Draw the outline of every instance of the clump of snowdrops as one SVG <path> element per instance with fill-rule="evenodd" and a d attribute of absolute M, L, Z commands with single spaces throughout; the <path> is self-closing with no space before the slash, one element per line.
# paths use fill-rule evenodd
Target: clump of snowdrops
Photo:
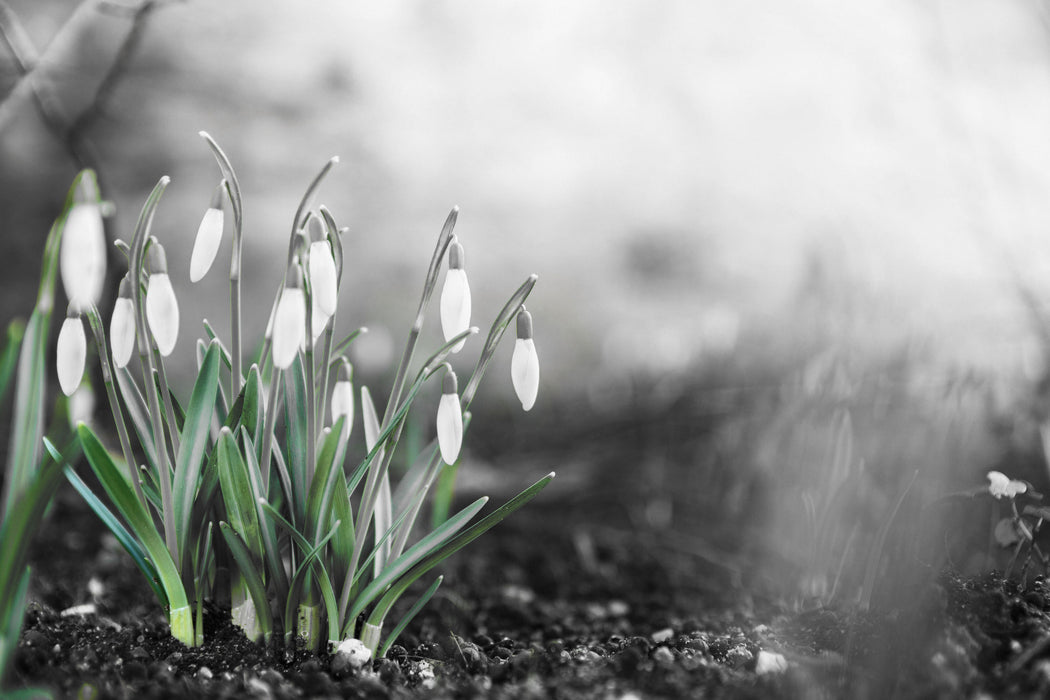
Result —
<path fill-rule="evenodd" d="M 364 327 L 337 341 L 334 331 L 344 270 L 342 230 L 326 207 L 311 208 L 316 189 L 338 159 L 329 160 L 308 187 L 292 220 L 285 273 L 277 288 L 267 329 L 246 368 L 241 325 L 242 198 L 235 170 L 217 142 L 201 132 L 216 159 L 222 177 L 197 232 L 189 269 L 193 283 L 207 275 L 222 245 L 227 209 L 233 216 L 229 274 L 231 323 L 225 338 L 206 321 L 193 347 L 199 372 L 187 402 L 180 401 L 168 382 L 164 363 L 180 344 L 179 308 L 162 243 L 149 232 L 168 178 L 162 177 L 146 201 L 130 242 L 116 241 L 128 267 L 107 328 L 97 307 L 106 257 L 98 192 L 81 187 L 65 222 L 60 274 L 71 305 L 58 342 L 58 377 L 64 393 L 72 395 L 84 375 L 87 340 L 85 322 L 93 338 L 120 445 L 113 451 L 83 422 L 76 427 L 80 445 L 108 500 L 103 501 L 69 468 L 66 475 L 128 551 L 167 610 L 172 634 L 189 646 L 203 643 L 203 599 L 228 592 L 233 620 L 254 641 L 283 635 L 283 641 L 317 651 L 323 643 L 359 639 L 372 655 L 381 656 L 442 583 L 439 575 L 403 616 L 388 629 L 390 611 L 414 581 L 537 495 L 554 476 L 550 473 L 475 523 L 487 499 L 478 499 L 414 540 L 417 517 L 441 473 L 457 463 L 478 385 L 506 330 L 514 323 L 517 335 L 512 358 L 512 384 L 526 411 L 535 403 L 540 371 L 526 301 L 538 278 L 532 274 L 514 291 L 493 322 L 466 382 L 461 382 L 449 361 L 479 330 L 470 325 L 471 301 L 463 248 L 453 233 L 459 210 L 453 209 L 441 230 L 426 273 L 419 305 L 385 405 L 378 407 L 364 385 L 356 399 L 347 351 Z M 412 408 L 433 414 L 436 435 L 395 485 L 391 479 L 390 464 Z M 447 260 L 439 308 L 445 343 L 415 363 L 419 335 Z M 422 405 L 420 390 L 429 381 L 441 382 L 441 397 L 436 407 Z M 362 434 L 367 454 L 358 464 L 345 464 L 348 444 Z M 360 415 L 363 430 L 353 431 L 355 415 Z"/>

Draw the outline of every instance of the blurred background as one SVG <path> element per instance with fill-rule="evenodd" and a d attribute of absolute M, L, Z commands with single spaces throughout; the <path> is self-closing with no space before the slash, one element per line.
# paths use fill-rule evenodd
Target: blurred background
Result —
<path fill-rule="evenodd" d="M 245 332 L 260 336 L 280 277 L 293 214 L 306 185 L 331 155 L 342 159 L 317 196 L 348 231 L 340 324 L 371 328 L 352 353 L 362 377 L 381 377 L 396 360 L 415 309 L 432 245 L 451 206 L 462 207 L 457 232 L 466 250 L 476 323 L 484 329 L 512 291 L 531 272 L 541 277 L 530 301 L 544 376 L 534 416 L 557 416 L 507 444 L 547 441 L 552 461 L 586 472 L 629 460 L 614 488 L 634 488 L 627 522 L 691 533 L 698 513 L 730 513 L 761 529 L 757 546 L 841 572 L 844 551 L 860 550 L 857 579 L 865 575 L 864 532 L 873 540 L 903 494 L 930 496 L 982 481 L 984 471 L 1007 460 L 1029 479 L 1046 481 L 1039 442 L 1050 276 L 1050 8 L 1041 0 L 698 2 L 462 2 L 306 0 L 268 2 L 8 0 L 0 4 L 0 201 L 2 321 L 29 313 L 45 235 L 78 168 L 95 167 L 114 209 L 109 236 L 129 238 L 140 206 L 160 175 L 172 176 L 153 230 L 166 247 L 187 339 L 203 314 L 221 331 L 228 322 L 224 248 L 216 268 L 197 286 L 188 281 L 189 250 L 220 173 L 198 131 L 207 130 L 225 148 L 240 177 L 245 205 Z M 511 407 L 507 347 L 482 385 L 493 405 Z M 174 374 L 192 372 L 191 344 L 176 348 Z M 832 584 L 802 572 L 803 590 L 829 596 Z M 808 552 L 815 529 L 833 533 L 828 553 Z M 591 442 L 601 445 L 576 463 L 565 452 Z"/>

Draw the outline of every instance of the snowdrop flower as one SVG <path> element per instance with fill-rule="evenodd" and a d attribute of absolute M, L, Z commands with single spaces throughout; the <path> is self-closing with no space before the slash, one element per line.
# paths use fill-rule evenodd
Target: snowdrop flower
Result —
<path fill-rule="evenodd" d="M 324 236 L 324 227 L 319 218 L 312 216 L 309 221 L 310 237 L 312 241 L 308 249 L 307 262 L 311 294 L 317 301 L 317 305 L 326 318 L 335 314 L 337 303 L 337 271 L 331 246 Z"/>
<path fill-rule="evenodd" d="M 302 288 L 301 272 L 298 265 L 293 265 L 288 282 L 282 292 L 274 316 L 272 334 L 272 354 L 274 366 L 280 369 L 287 369 L 292 363 L 303 340 L 305 332 L 305 317 L 306 313 L 305 298 Z"/>
<path fill-rule="evenodd" d="M 80 384 L 84 373 L 86 358 L 86 337 L 80 316 L 71 303 L 69 313 L 60 330 L 57 342 L 57 371 L 60 388 L 66 396 L 72 396 Z"/>
<path fill-rule="evenodd" d="M 463 268 L 464 250 L 455 237 L 449 247 L 448 262 L 449 266 L 442 291 L 440 307 L 441 324 L 446 342 L 469 328 L 471 314 L 471 295 L 465 269 Z M 464 338 L 451 349 L 453 353 L 459 352 L 465 344 Z"/>
<path fill-rule="evenodd" d="M 224 212 L 222 206 L 222 200 L 224 185 L 220 184 L 216 189 L 212 197 L 210 204 L 203 217 L 197 232 L 190 262 L 190 279 L 192 283 L 196 283 L 206 275 L 213 263 L 221 243 L 224 225 Z"/>
<path fill-rule="evenodd" d="M 1005 474 L 997 471 L 991 471 L 987 473 L 987 477 L 990 483 L 989 487 L 989 491 L 997 500 L 1006 497 L 1012 499 L 1017 495 L 1027 492 L 1027 484 L 1023 482 L 1009 479 Z"/>
<path fill-rule="evenodd" d="M 131 297 L 131 285 L 129 277 L 125 275 L 120 285 L 118 298 L 115 303 L 110 325 L 110 339 L 113 362 L 118 369 L 126 366 L 130 360 L 135 346 L 136 336 L 135 316 L 133 303 Z"/>
<path fill-rule="evenodd" d="M 449 368 L 443 378 L 442 393 L 437 413 L 437 433 L 439 446 L 442 459 L 446 464 L 454 464 L 458 458 L 462 442 L 463 430 L 462 411 L 458 393 L 458 385 L 456 375 Z"/>
<path fill-rule="evenodd" d="M 512 383 L 516 394 L 521 403 L 524 410 L 529 411 L 533 406 L 537 397 L 539 381 L 539 362 L 533 338 L 533 328 L 531 314 L 522 306 L 517 316 L 517 337 L 512 357 L 511 368 Z"/>
<path fill-rule="evenodd" d="M 314 345 L 327 326 L 331 316 L 325 313 L 320 304 L 319 298 L 317 294 L 311 294 L 311 343 Z M 305 344 L 306 338 L 304 337 L 302 345 L 303 352 L 306 350 Z"/>
<path fill-rule="evenodd" d="M 163 247 L 155 241 L 151 244 L 149 253 L 151 273 L 147 284 L 146 303 L 146 315 L 148 324 L 161 356 L 166 357 L 172 353 L 178 337 L 179 323 L 179 309 L 173 288 L 167 271 L 166 258 Z"/>
<path fill-rule="evenodd" d="M 353 371 L 351 365 L 344 357 L 341 362 L 338 380 L 333 387 L 331 399 L 331 419 L 333 427 L 340 417 L 345 417 L 343 428 L 343 434 L 344 438 L 350 435 L 354 418 L 354 403 L 352 379 Z"/>
<path fill-rule="evenodd" d="M 69 211 L 63 229 L 59 264 L 62 283 L 74 311 L 81 312 L 99 301 L 104 283 L 106 267 L 106 245 L 102 217 L 93 180 L 89 175 L 81 178 L 77 194 L 78 200 Z"/>

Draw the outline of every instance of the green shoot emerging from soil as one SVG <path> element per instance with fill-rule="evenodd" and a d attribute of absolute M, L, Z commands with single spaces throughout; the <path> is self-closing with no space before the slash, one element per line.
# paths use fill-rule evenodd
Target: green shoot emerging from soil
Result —
<path fill-rule="evenodd" d="M 413 533 L 428 493 L 435 491 L 434 511 L 447 513 L 452 490 L 447 476 L 457 463 L 477 387 L 507 328 L 516 321 L 517 339 L 512 360 L 512 384 L 526 411 L 535 403 L 540 373 L 529 314 L 523 307 L 538 278 L 530 275 L 513 293 L 494 320 L 467 381 L 462 384 L 448 360 L 479 331 L 470 325 L 471 302 L 462 246 L 453 233 L 459 210 L 453 209 L 440 232 L 426 275 L 416 316 L 382 413 L 362 385 L 359 411 L 355 411 L 353 370 L 345 354 L 364 327 L 337 341 L 334 333 L 343 276 L 343 231 L 326 207 L 311 208 L 315 192 L 338 159 L 332 158 L 309 185 L 292 220 L 284 278 L 277 287 L 265 335 L 245 370 L 241 304 L 242 201 L 240 187 L 231 163 L 212 137 L 202 133 L 223 175 L 198 230 L 190 263 L 191 281 L 204 278 L 221 248 L 226 204 L 232 213 L 229 344 L 205 321 L 205 336 L 195 342 L 198 373 L 188 403 L 181 403 L 167 381 L 164 361 L 178 345 L 181 318 L 163 247 L 149 231 L 168 178 L 162 178 L 147 200 L 130 243 L 116 242 L 129 264 L 110 322 L 108 339 L 96 305 L 98 265 L 81 265 L 62 278 L 73 303 L 59 342 L 58 372 L 64 392 L 74 392 L 83 374 L 86 345 L 81 318 L 86 318 L 98 355 L 120 446 L 113 454 L 83 422 L 76 431 L 87 460 L 110 500 L 107 506 L 70 468 L 66 475 L 132 556 L 168 613 L 172 634 L 189 646 L 203 642 L 202 608 L 205 597 L 230 597 L 232 619 L 253 640 L 279 639 L 312 650 L 358 637 L 371 655 L 380 657 L 437 589 L 440 576 L 384 636 L 387 616 L 413 582 L 537 495 L 554 476 L 549 474 L 485 517 L 472 523 L 488 499 L 480 498 L 415 539 Z M 395 485 L 389 469 L 409 414 L 431 378 L 442 385 L 438 406 L 416 408 L 434 416 L 435 436 Z M 414 360 L 427 309 L 447 260 L 439 315 L 446 342 L 417 364 Z M 365 458 L 344 466 L 355 414 L 362 415 Z M 91 262 L 95 244 L 83 243 L 78 258 Z M 139 373 L 131 371 L 137 348 Z"/>

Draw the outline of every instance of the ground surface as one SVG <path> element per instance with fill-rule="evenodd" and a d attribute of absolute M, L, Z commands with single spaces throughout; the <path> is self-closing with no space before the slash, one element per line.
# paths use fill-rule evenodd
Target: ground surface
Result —
<path fill-rule="evenodd" d="M 31 603 L 13 671 L 13 684 L 48 687 L 61 697 L 246 697 L 269 698 L 326 697 L 669 698 L 692 697 L 916 697 L 1043 696 L 1050 688 L 1050 589 L 1039 579 L 1023 591 L 992 576 L 969 578 L 931 571 L 883 608 L 862 613 L 853 606 L 824 607 L 785 602 L 746 554 L 741 531 L 696 516 L 686 528 L 680 518 L 639 517 L 628 498 L 657 504 L 662 493 L 646 491 L 653 478 L 638 455 L 657 424 L 612 420 L 600 429 L 564 420 L 561 433 L 603 470 L 600 480 L 567 445 L 555 442 L 526 456 L 532 471 L 546 471 L 554 454 L 579 470 L 573 487 L 552 490 L 448 562 L 444 586 L 385 659 L 361 671 L 341 670 L 329 656 L 262 648 L 246 641 L 216 605 L 208 609 L 205 646 L 189 650 L 170 638 L 163 614 L 128 559 L 73 494 L 62 492 L 37 550 Z M 690 423 L 691 446 L 700 450 L 707 442 L 704 429 Z M 485 459 L 492 448 L 485 433 L 477 434 L 475 454 Z M 657 437 L 680 438 L 664 416 Z M 93 604 L 93 614 L 62 613 L 82 604 Z M 766 670 L 775 657 L 782 654 L 786 669 Z"/>

